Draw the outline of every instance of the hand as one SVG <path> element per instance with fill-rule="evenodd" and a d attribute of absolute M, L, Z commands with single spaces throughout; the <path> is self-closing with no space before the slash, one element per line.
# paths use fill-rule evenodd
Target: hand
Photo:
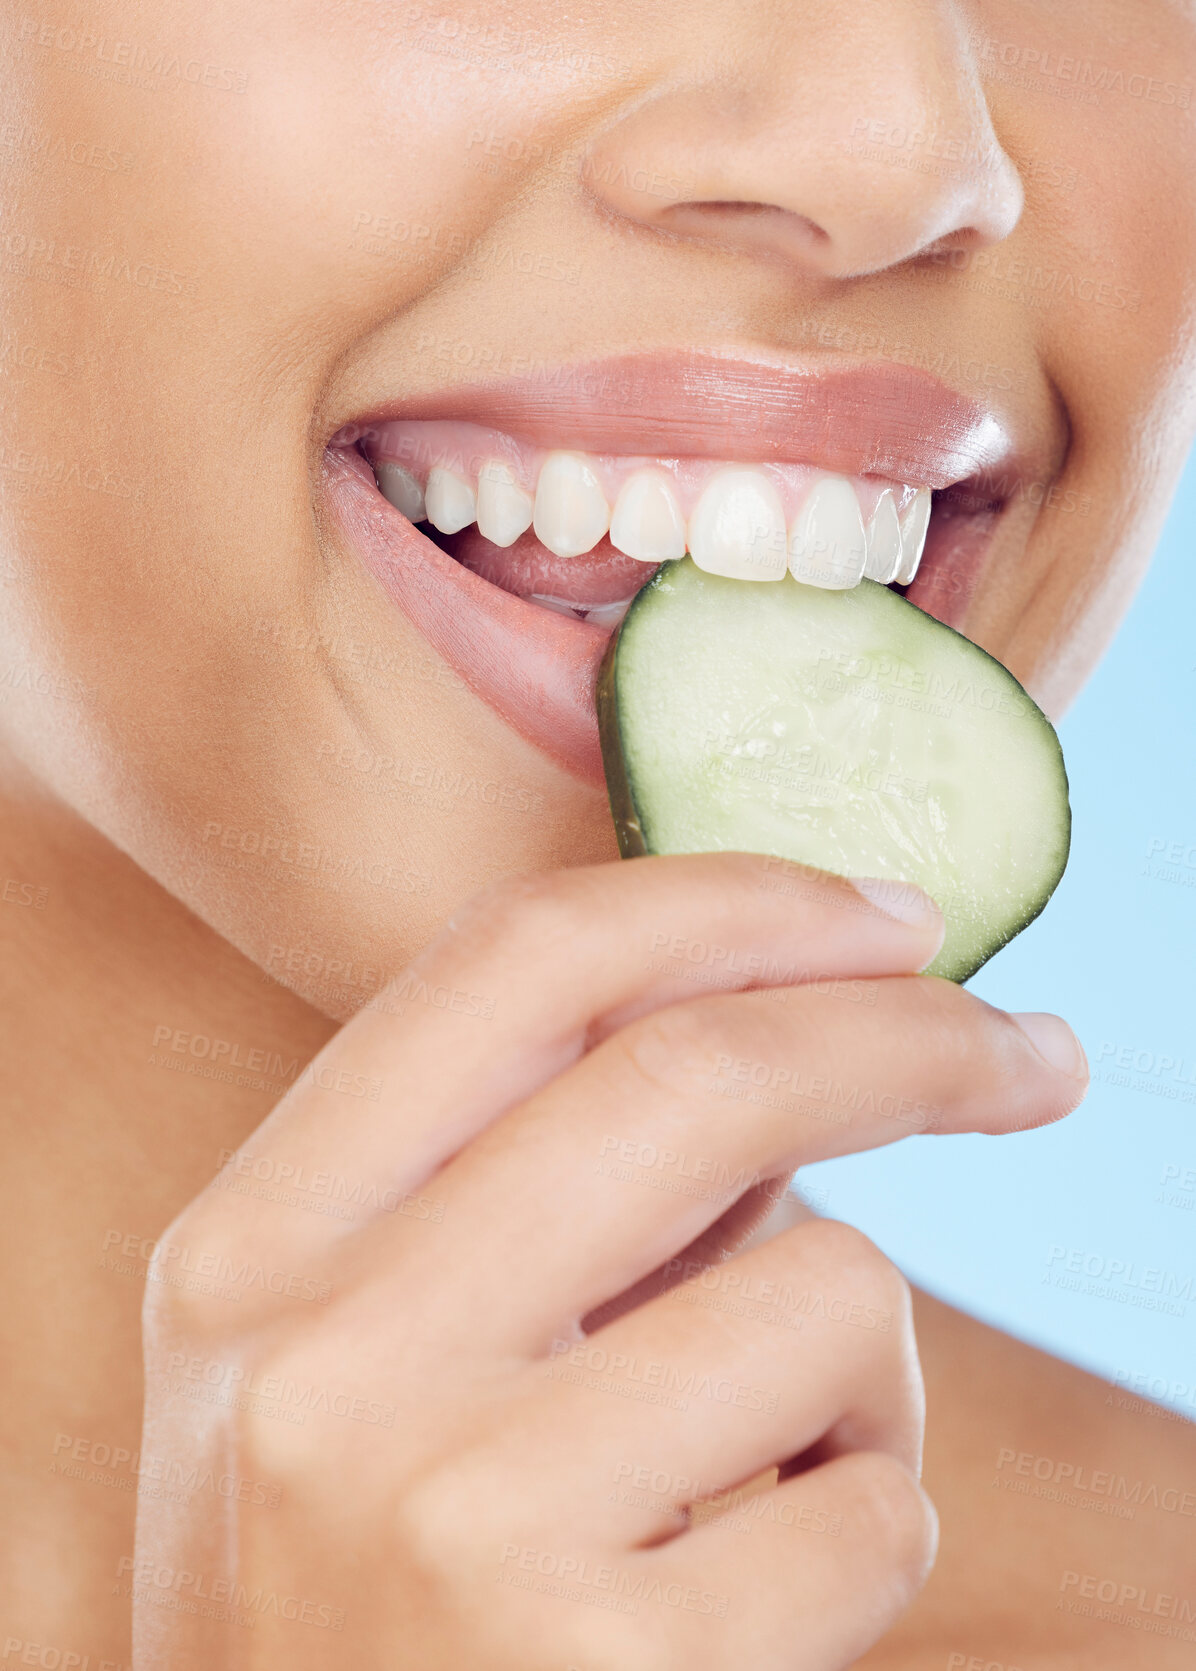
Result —
<path fill-rule="evenodd" d="M 838 1222 L 811 1221 L 732 1257 L 797 1166 L 922 1131 L 1013 1131 L 1062 1117 L 1084 1094 L 1084 1059 L 1062 1021 L 1031 1016 L 1029 1029 L 1064 1065 L 1052 1066 L 1017 1022 L 952 984 L 919 975 L 941 941 L 941 918 L 914 890 L 888 890 L 909 921 L 885 913 L 849 883 L 811 872 L 779 888 L 777 861 L 720 855 L 640 860 L 502 883 L 470 902 L 385 994 L 346 1025 L 208 1190 L 188 1206 L 160 1243 L 146 1308 L 147 1411 L 142 1455 L 192 1491 L 141 1501 L 136 1557 L 127 1561 L 139 1671 L 406 1667 L 417 1671 L 631 1671 L 661 1667 L 821 1671 L 850 1664 L 897 1619 L 923 1582 L 934 1554 L 935 1516 L 918 1483 L 923 1399 L 905 1283 L 865 1237 Z"/>

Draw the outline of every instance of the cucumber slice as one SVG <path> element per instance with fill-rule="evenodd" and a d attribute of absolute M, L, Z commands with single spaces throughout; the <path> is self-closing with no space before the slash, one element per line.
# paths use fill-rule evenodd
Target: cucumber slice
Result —
<path fill-rule="evenodd" d="M 1068 787 L 1059 741 L 1047 718 L 1002 664 L 883 585 L 868 581 L 843 592 L 810 587 L 789 576 L 767 585 L 705 574 L 688 557 L 663 565 L 635 599 L 609 646 L 598 680 L 598 713 L 611 806 L 623 856 L 729 850 L 753 851 L 834 873 L 916 883 L 935 899 L 946 917 L 945 943 L 928 971 L 962 983 L 1041 912 L 1063 873 L 1071 840 Z"/>

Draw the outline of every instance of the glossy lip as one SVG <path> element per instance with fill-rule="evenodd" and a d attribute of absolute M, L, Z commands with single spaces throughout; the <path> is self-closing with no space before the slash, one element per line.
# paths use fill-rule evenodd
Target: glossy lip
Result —
<path fill-rule="evenodd" d="M 754 462 L 812 463 L 834 474 L 873 475 L 936 489 L 1015 464 L 1011 427 L 993 409 L 950 389 L 926 372 L 907 366 L 846 365 L 829 360 L 807 367 L 705 354 L 635 355 L 556 368 L 525 378 L 460 386 L 437 393 L 382 402 L 332 436 L 334 442 L 354 441 L 374 424 L 401 419 L 462 419 L 515 433 L 548 447 L 666 457 L 690 456 Z"/>
<path fill-rule="evenodd" d="M 842 474 L 875 475 L 941 490 L 965 481 L 982 496 L 984 479 L 999 472 L 1004 486 L 1024 474 L 1009 425 L 990 409 L 949 389 L 924 371 L 902 366 L 846 366 L 827 361 L 811 367 L 706 354 L 636 355 L 550 369 L 540 376 L 472 385 L 377 404 L 339 428 L 326 449 L 324 483 L 329 507 L 346 538 L 401 610 L 470 687 L 522 736 L 586 783 L 603 784 L 593 687 L 610 631 L 538 608 L 472 574 L 421 533 L 382 497 L 357 443 L 376 424 L 399 419 L 464 418 L 552 446 L 613 453 L 804 463 Z M 977 517 L 967 567 L 978 572 L 995 516 Z M 910 597 L 920 603 L 921 570 Z M 923 604 L 942 619 L 943 608 Z"/>

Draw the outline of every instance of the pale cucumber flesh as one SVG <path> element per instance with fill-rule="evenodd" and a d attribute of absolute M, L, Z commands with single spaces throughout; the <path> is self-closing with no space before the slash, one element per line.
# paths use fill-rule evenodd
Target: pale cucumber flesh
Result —
<path fill-rule="evenodd" d="M 1002 664 L 886 587 L 869 581 L 840 592 L 806 586 L 789 577 L 770 584 L 709 576 L 685 558 L 664 565 L 634 601 L 612 642 L 599 682 L 598 706 L 611 803 L 624 855 L 747 850 L 834 873 L 917 884 L 936 900 L 947 918 L 944 944 L 929 972 L 962 982 L 1039 914 L 1063 873 L 1071 837 L 1067 781 L 1058 738 L 1046 717 Z"/>

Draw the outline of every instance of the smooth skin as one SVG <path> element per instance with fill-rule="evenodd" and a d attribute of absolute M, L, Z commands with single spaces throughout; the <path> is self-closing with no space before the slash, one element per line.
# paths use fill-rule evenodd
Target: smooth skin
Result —
<path fill-rule="evenodd" d="M 742 896 L 727 860 L 723 903 L 673 908 L 671 866 L 617 865 L 602 793 L 563 772 L 500 722 L 433 654 L 333 531 L 322 495 L 324 445 L 346 419 L 400 392 L 434 395 L 493 372 L 671 347 L 936 366 L 962 392 L 992 399 L 1040 466 L 1036 489 L 1009 504 L 961 627 L 1058 715 L 1097 659 L 1133 593 L 1196 428 L 1196 18 L 1185 0 L 864 0 L 643 5 L 610 1 L 567 17 L 543 0 L 451 12 L 390 0 L 62 0 L 0 14 L 6 120 L 0 169 L 0 1003 L 8 1193 L 3 1629 L 8 1659 L 129 1664 L 136 1551 L 160 1568 L 226 1576 L 242 1563 L 249 1590 L 344 1609 L 344 1629 L 259 1614 L 197 1643 L 201 1615 L 146 1602 L 138 1668 L 393 1662 L 387 1632 L 422 1632 L 423 1664 L 563 1668 L 805 1655 L 810 1665 L 1022 1671 L 1183 1666 L 1191 1648 L 1179 1638 L 1133 1631 L 1063 1605 L 1066 1571 L 1191 1596 L 1189 1521 L 1144 1508 L 1132 1521 L 993 1487 L 997 1456 L 1011 1449 L 1138 1480 L 1196 1482 L 1188 1428 L 921 1296 L 912 1309 L 928 1399 L 925 1486 L 942 1522 L 935 1572 L 907 1612 L 931 1552 L 930 1520 L 911 1478 L 918 1422 L 898 1277 L 849 1230 L 799 1229 L 742 1256 L 780 1294 L 814 1292 L 890 1310 L 889 1336 L 795 1329 L 660 1296 L 650 1273 L 685 1249 L 717 1260 L 749 1228 L 767 1190 L 711 1235 L 710 1204 L 578 1168 L 597 1135 L 636 1143 L 672 1110 L 688 1155 L 711 1127 L 706 1083 L 679 1076 L 696 1016 L 734 1059 L 778 1053 L 786 1068 L 854 1085 L 874 1059 L 943 1129 L 997 1129 L 1063 1113 L 1076 1091 L 989 1009 L 917 976 L 925 949 L 866 913 L 790 922 L 792 964 L 878 985 L 876 1004 L 711 995 L 688 984 L 613 1011 L 580 1048 L 520 996 L 544 990 L 563 1005 L 622 902 L 636 923 L 612 951 L 611 983 L 630 993 L 644 972 L 617 946 L 687 922 L 732 940 Z M 759 1410 L 693 1405 L 684 1413 L 534 1373 L 590 1304 L 600 1326 L 726 1374 L 741 1363 L 778 1395 L 766 1445 Z M 778 1487 L 811 1513 L 748 1531 L 698 1527 L 653 1548 L 662 1527 L 621 1521 L 598 1493 L 618 1442 L 621 1461 L 719 1488 L 815 1436 L 805 1471 Z M 645 1600 L 635 1616 L 498 1581 L 507 1544 L 626 1553 L 635 1568 L 715 1587 L 695 1547 L 722 1550 L 727 1617 Z M 290 1164 L 422 1181 L 415 1197 L 446 1204 L 347 1220 L 211 1183 L 268 1117 Z M 397 1410 L 393 1426 L 334 1416 L 304 1425 L 174 1393 L 207 1361 L 341 1378 Z M 895 1134 L 720 1097 L 728 1166 L 781 1172 L 835 1141 L 856 1148 Z M 150 1379 L 143 1384 L 141 1306 L 149 1277 L 256 1251 L 265 1274 L 297 1238 L 308 1251 L 290 1276 L 329 1284 L 327 1302 L 241 1288 L 238 1302 L 150 1280 Z M 460 991 L 495 999 L 494 1017 L 461 1016 L 409 998 L 403 1015 L 378 995 L 415 960 L 461 942 Z M 618 1121 L 601 1105 L 620 1039 L 655 1049 L 654 1090 Z M 170 1459 L 244 1445 L 212 1484 L 170 1495 Z M 328 1091 L 300 1070 L 325 1047 L 344 1051 L 348 1089 Z M 505 1087 L 490 1054 L 507 1012 L 525 1033 Z M 587 1213 L 627 1214 L 627 1240 L 586 1246 Z M 501 800 L 429 789 L 433 772 L 507 788 Z M 845 1427 L 880 1404 L 909 1431 Z M 402 757 L 402 779 L 329 759 Z M 815 1605 L 795 1593 L 794 1567 L 820 1562 Z"/>
<path fill-rule="evenodd" d="M 737 1237 L 718 1222 L 751 1181 L 783 1180 L 802 1164 L 896 1140 L 917 1122 L 943 1131 L 1024 1129 L 1069 1113 L 1087 1085 L 1082 1055 L 1060 1022 L 1050 1034 L 1072 1071 L 1049 1065 L 1017 1023 L 947 981 L 912 978 L 942 943 L 942 917 L 927 907 L 906 923 L 877 911 L 845 881 L 815 879 L 779 908 L 764 889 L 768 860 L 722 855 L 587 868 L 489 889 L 415 963 L 410 979 L 454 990 L 510 993 L 493 1016 L 359 1013 L 316 1058 L 315 1085 L 292 1092 L 249 1142 L 241 1175 L 295 1176 L 288 1166 L 371 1179 L 411 1203 L 353 1226 L 234 1193 L 237 1163 L 167 1231 L 147 1312 L 147 1450 L 278 1486 L 278 1506 L 145 1504 L 133 1585 L 139 1663 L 201 1668 L 229 1654 L 229 1624 L 169 1607 L 196 1587 L 177 1575 L 221 1572 L 234 1548 L 238 1581 L 337 1606 L 339 1639 L 267 1618 L 254 1628 L 254 1663 L 520 1667 L 584 1666 L 821 1667 L 851 1664 L 908 1606 L 934 1556 L 935 1514 L 918 1485 L 924 1403 L 906 1284 L 869 1241 L 842 1223 L 812 1221 L 718 1265 Z M 654 970 L 649 925 L 665 919 L 691 943 L 727 936 L 740 962 L 808 957 L 812 979 L 797 986 L 687 998 Z M 397 1408 L 394 1436 L 335 1415 L 296 1428 L 229 1400 L 197 1405 L 196 1394 L 270 1381 L 335 1380 L 339 1397 Z M 261 1262 L 328 1286 L 326 1306 L 264 1294 L 240 1306 L 171 1284 L 180 1257 L 200 1249 L 236 1268 Z M 851 1067 L 860 1112 L 846 1116 L 812 1095 L 727 1104 L 727 1065 L 742 1060 L 775 1073 L 796 1061 L 815 1086 Z M 746 1538 L 734 1515 L 686 1530 L 686 1506 L 800 1458 L 794 1478 L 746 1493 L 756 1525 Z M 383 1080 L 383 1100 L 347 1134 L 334 1085 L 343 1072 Z M 648 1456 L 665 1500 L 616 1488 Z M 595 1313 L 635 1287 L 635 1306 L 592 1327 Z M 847 976 L 874 999 L 861 1025 Z M 715 1183 L 687 1192 L 700 1156 Z M 594 1605 L 611 1596 L 638 1604 L 628 1613 Z"/>

